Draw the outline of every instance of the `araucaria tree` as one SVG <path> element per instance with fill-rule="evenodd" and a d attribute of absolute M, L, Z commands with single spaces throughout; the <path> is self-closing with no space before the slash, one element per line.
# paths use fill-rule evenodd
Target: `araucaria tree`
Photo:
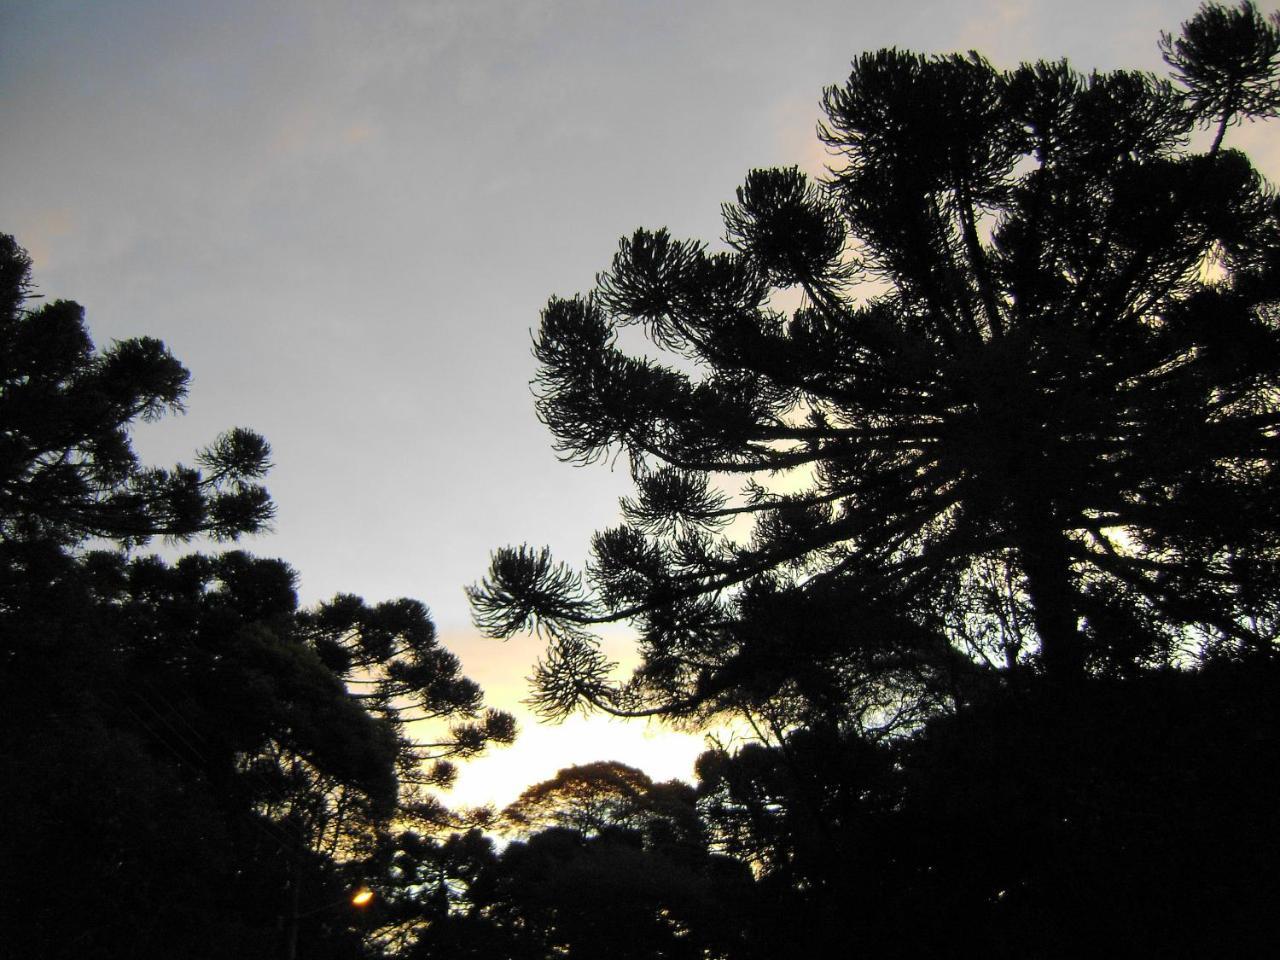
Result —
<path fill-rule="evenodd" d="M 432 850 L 431 835 L 461 823 L 430 791 L 454 780 L 454 763 L 514 738 L 514 718 L 482 707 L 482 692 L 440 644 L 425 606 L 410 599 L 373 604 L 346 594 L 311 609 L 299 609 L 294 572 L 281 561 L 257 559 L 239 551 L 186 556 L 171 564 L 133 551 L 158 536 L 181 543 L 203 535 L 225 541 L 263 529 L 274 507 L 260 480 L 269 466 L 270 449 L 263 437 L 241 427 L 222 434 L 188 466 L 144 466 L 132 448 L 132 426 L 182 407 L 189 374 L 158 340 L 137 337 L 96 350 L 78 305 L 65 300 L 32 307 L 29 258 L 12 237 L 0 234 L 0 704 L 0 887 L 6 919 L 4 954 L 46 957 L 92 956 L 281 957 L 352 958 L 383 955 L 365 934 L 385 922 L 385 914 L 330 909 L 357 878 L 408 901 L 396 875 L 376 873 L 397 831 L 414 830 L 405 841 Z"/>
<path fill-rule="evenodd" d="M 695 717 L 774 704 L 785 717 L 834 707 L 874 724 L 964 697 L 1003 675 L 1040 674 L 1069 685 L 1090 674 L 1126 675 L 1153 666 L 1274 652 L 1280 604 L 1280 484 L 1276 466 L 1280 405 L 1280 210 L 1275 193 L 1225 135 L 1232 126 L 1280 113 L 1280 22 L 1247 3 L 1231 10 L 1209 5 L 1162 46 L 1172 79 L 1131 71 L 1082 74 L 1057 61 L 999 70 L 976 54 L 929 57 L 892 49 L 859 56 L 845 85 L 826 90 L 821 135 L 832 156 L 829 176 L 815 183 L 796 169 L 753 170 L 724 211 L 724 249 L 644 229 L 625 239 L 592 293 L 548 303 L 535 341 L 537 408 L 565 459 L 582 464 L 626 454 L 637 491 L 622 503 L 626 523 L 597 534 L 585 577 L 532 547 L 503 548 L 471 595 L 478 624 L 497 637 L 536 627 L 550 639 L 537 694 L 551 714 L 589 705 L 617 713 Z M 591 628 L 620 620 L 637 626 L 644 661 L 628 683 L 613 684 Z M 619 328 L 640 326 L 654 349 L 633 355 L 618 345 Z"/>
<path fill-rule="evenodd" d="M 94 537 L 139 546 L 158 536 L 182 541 L 202 534 L 226 540 L 264 529 L 275 511 L 266 490 L 257 482 L 269 469 L 270 447 L 260 435 L 240 427 L 226 432 L 196 456 L 197 466 L 143 467 L 131 446 L 130 428 L 138 420 L 149 421 L 182 409 L 190 374 L 159 340 L 145 336 L 117 342 L 102 352 L 94 349 L 79 304 L 61 299 L 30 310 L 30 261 L 13 237 L 0 234 L 0 543 L 40 540 L 72 547 Z"/>

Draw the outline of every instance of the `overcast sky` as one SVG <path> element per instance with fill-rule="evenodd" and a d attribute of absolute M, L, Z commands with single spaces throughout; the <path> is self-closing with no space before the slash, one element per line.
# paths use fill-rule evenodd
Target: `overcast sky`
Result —
<path fill-rule="evenodd" d="M 409 595 L 428 603 L 445 638 L 496 700 L 516 701 L 539 646 L 533 640 L 481 641 L 473 636 L 462 588 L 484 574 L 490 549 L 509 543 L 550 544 L 562 559 L 581 561 L 591 531 L 614 522 L 625 473 L 560 465 L 532 411 L 530 333 L 548 296 L 586 290 L 623 235 L 642 225 L 713 241 L 722 233 L 717 211 L 751 167 L 796 163 L 819 172 L 824 157 L 813 136 L 822 86 L 844 81 L 855 53 L 889 45 L 934 52 L 977 48 L 999 65 L 1067 55 L 1078 68 L 1160 67 L 1156 38 L 1193 14 L 1198 0 L 791 0 L 417 0 L 0 0 L 0 225 L 31 252 L 41 294 L 82 302 L 97 341 L 144 334 L 161 337 L 194 374 L 187 415 L 140 431 L 138 444 L 152 460 L 173 462 L 233 424 L 256 428 L 274 445 L 270 488 L 280 507 L 275 533 L 246 545 L 295 565 L 308 603 L 345 590 L 373 601 Z M 499 798 L 565 764 L 612 757 L 640 764 L 660 776 L 688 775 L 701 740 L 601 722 L 537 731 L 463 776 L 464 799 Z M 1249 129 L 1238 138 L 1275 177 L 1276 143 Z"/>

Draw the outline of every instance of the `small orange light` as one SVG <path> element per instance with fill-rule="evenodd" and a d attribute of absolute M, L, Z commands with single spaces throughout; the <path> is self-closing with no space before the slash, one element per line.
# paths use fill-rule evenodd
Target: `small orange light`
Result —
<path fill-rule="evenodd" d="M 362 907 L 368 904 L 374 898 L 374 892 L 368 887 L 359 889 L 352 897 L 351 902 L 354 906 Z"/>

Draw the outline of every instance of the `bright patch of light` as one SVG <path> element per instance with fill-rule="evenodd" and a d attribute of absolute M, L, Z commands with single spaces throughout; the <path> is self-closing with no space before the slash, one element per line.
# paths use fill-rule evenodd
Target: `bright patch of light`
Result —
<path fill-rule="evenodd" d="M 362 907 L 371 902 L 374 897 L 374 892 L 368 888 L 361 888 L 352 896 L 351 901 L 353 906 Z"/>

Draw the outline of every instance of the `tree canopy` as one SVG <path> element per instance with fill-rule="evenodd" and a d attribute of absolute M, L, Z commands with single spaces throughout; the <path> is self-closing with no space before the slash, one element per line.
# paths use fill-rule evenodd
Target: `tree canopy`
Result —
<path fill-rule="evenodd" d="M 637 958 L 722 958 L 755 956 L 748 936 L 755 904 L 753 879 L 745 863 L 711 850 L 697 812 L 693 787 L 680 782 L 654 783 L 643 772 L 616 762 L 600 762 L 562 769 L 551 779 L 531 786 L 504 810 L 498 826 L 514 839 L 501 850 L 477 832 L 456 835 L 434 846 L 408 838 L 391 855 L 412 894 L 391 905 L 403 928 L 418 934 L 405 940 L 404 953 L 410 957 L 504 957 L 534 960 L 560 956 Z M 422 910 L 423 902 L 449 908 Z"/>
<path fill-rule="evenodd" d="M 1061 680 L 1275 651 L 1280 551 L 1276 464 L 1280 365 L 1280 210 L 1274 190 L 1222 136 L 1232 124 L 1276 115 L 1279 27 L 1247 3 L 1231 10 L 1209 5 L 1163 46 L 1173 80 L 1131 70 L 1081 74 L 1060 60 L 999 70 L 976 53 L 931 57 L 892 49 L 859 55 L 845 84 L 826 89 L 820 134 L 832 157 L 829 176 L 817 183 L 795 168 L 752 171 L 725 209 L 722 248 L 643 229 L 625 238 L 591 293 L 548 303 L 535 341 L 537 409 L 565 460 L 583 464 L 624 455 L 636 483 L 621 525 L 597 533 L 584 577 L 532 546 L 502 548 L 471 595 L 477 623 L 495 637 L 534 627 L 550 639 L 536 678 L 542 708 L 555 715 L 586 705 L 617 713 L 699 717 L 771 703 L 785 715 L 829 701 L 871 723 L 905 722 L 935 702 L 957 703 L 995 678 L 1029 671 Z M 613 683 L 591 628 L 620 620 L 637 626 L 643 662 L 626 684 Z M 644 332 L 648 350 L 628 353 L 618 333 L 631 326 Z"/>
<path fill-rule="evenodd" d="M 507 830 L 526 836 L 539 830 L 555 827 L 565 827 L 586 835 L 597 835 L 608 830 L 632 831 L 649 842 L 682 843 L 697 846 L 705 843 L 695 808 L 695 798 L 693 788 L 679 780 L 656 784 L 643 771 L 615 761 L 599 761 L 562 769 L 552 779 L 532 785 L 503 810 L 501 822 Z"/>
<path fill-rule="evenodd" d="M 136 421 L 150 421 L 181 410 L 189 379 L 188 371 L 155 338 L 141 337 L 116 342 L 99 352 L 89 336 L 79 304 L 59 299 L 33 309 L 29 258 L 11 236 L 0 235 L 0 470 L 0 535 L 6 541 L 39 538 L 73 546 L 93 537 L 139 546 L 158 536 L 185 541 L 199 534 L 227 540 L 265 529 L 274 512 L 266 490 L 255 482 L 270 469 L 270 447 L 261 436 L 241 427 L 226 432 L 196 455 L 196 466 L 143 467 L 133 449 L 128 431 Z"/>
<path fill-rule="evenodd" d="M 1274 943 L 1275 764 L 1280 552 L 1277 450 L 1280 420 L 1280 199 L 1227 136 L 1235 125 L 1280 114 L 1280 20 L 1248 4 L 1206 7 L 1160 43 L 1171 77 L 1131 71 L 1080 73 L 1062 60 L 1000 70 L 975 53 L 933 57 L 889 49 L 858 56 L 847 81 L 823 94 L 829 173 L 815 182 L 797 169 L 753 170 L 724 209 L 720 247 L 641 229 L 626 238 L 590 293 L 550 300 L 535 338 L 537 411 L 568 462 L 627 462 L 636 488 L 622 503 L 623 524 L 595 534 L 585 572 L 527 545 L 501 549 L 471 595 L 476 623 L 498 638 L 533 629 L 548 643 L 535 674 L 535 701 L 552 717 L 587 708 L 698 724 L 730 715 L 738 732 L 699 759 L 696 809 L 711 846 L 753 866 L 752 937 L 766 955 L 1152 956 Z M 593 631 L 619 621 L 636 627 L 641 660 L 630 679 L 615 680 Z"/>
<path fill-rule="evenodd" d="M 95 351 L 79 306 L 66 300 L 31 308 L 30 260 L 12 237 L 0 237 L 0 699 L 6 705 L 0 731 L 0 815 L 9 826 L 0 838 L 0 885 L 6 916 L 23 919 L 6 933 L 6 949 L 40 957 L 103 956 L 276 957 L 301 948 L 308 957 L 376 956 L 378 912 L 362 920 L 341 905 L 357 880 L 394 888 L 396 877 L 379 874 L 379 856 L 397 833 L 412 829 L 428 837 L 463 824 L 433 793 L 453 782 L 454 762 L 515 738 L 514 718 L 483 706 L 482 692 L 439 641 L 426 606 L 409 598 L 373 604 L 347 594 L 307 610 L 299 607 L 295 572 L 284 563 L 233 550 L 166 561 L 137 551 L 153 538 L 229 540 L 264 529 L 274 507 L 259 480 L 270 466 L 267 441 L 244 428 L 229 431 L 196 456 L 197 467 L 156 468 L 143 465 L 130 444 L 131 426 L 181 408 L 188 373 L 159 341 L 139 337 Z"/>
<path fill-rule="evenodd" d="M 270 523 L 267 441 L 239 427 L 173 469 L 145 466 L 131 447 L 134 424 L 182 408 L 188 373 L 159 341 L 141 337 L 96 349 L 75 303 L 36 305 L 27 254 L 0 235 L 0 818 L 0 900 L 17 919 L 4 947 L 35 957 L 624 958 L 1156 956 L 1264 953 L 1279 938 L 1280 770 L 1280 198 L 1228 139 L 1233 126 L 1280 115 L 1280 20 L 1247 3 L 1206 7 L 1160 44 L 1171 78 L 1130 71 L 1081 74 L 1062 61 L 998 69 L 979 56 L 868 52 L 823 96 L 831 168 L 816 182 L 796 169 L 753 170 L 723 211 L 725 242 L 715 247 L 648 229 L 627 236 L 589 294 L 550 301 L 535 339 L 537 409 L 567 461 L 626 460 L 635 484 L 620 525 L 597 533 L 582 573 L 529 546 L 503 548 L 470 594 L 477 622 L 496 637 L 533 628 L 546 639 L 533 701 L 552 718 L 583 708 L 697 725 L 730 716 L 736 723 L 699 758 L 696 787 L 608 760 L 564 769 L 499 811 L 452 812 L 438 797 L 462 761 L 515 736 L 514 718 L 485 705 L 416 599 L 371 603 L 348 593 L 304 609 L 291 566 L 233 549 L 166 560 L 139 552 L 152 538 L 235 540 Z M 637 628 L 641 664 L 617 681 L 593 631 L 622 621 Z M 357 883 L 377 891 L 362 915 L 347 906 Z"/>

